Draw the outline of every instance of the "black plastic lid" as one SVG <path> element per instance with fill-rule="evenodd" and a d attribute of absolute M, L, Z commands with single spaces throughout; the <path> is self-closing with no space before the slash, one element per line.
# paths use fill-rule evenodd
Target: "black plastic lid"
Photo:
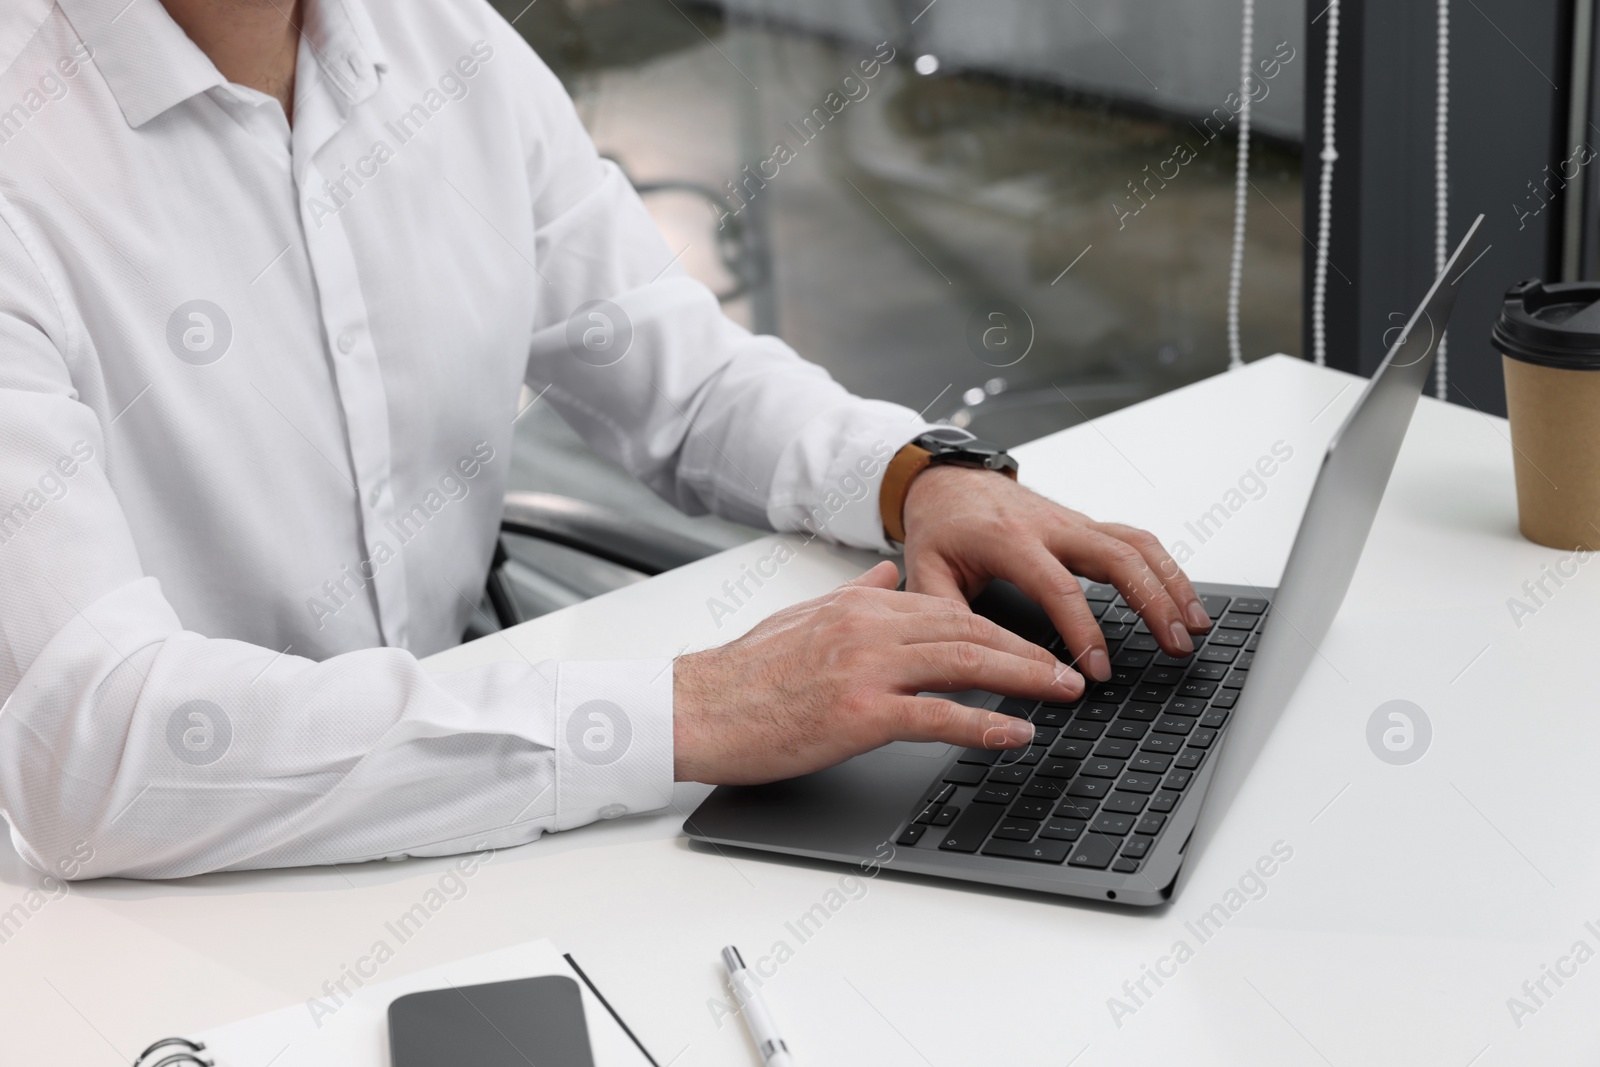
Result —
<path fill-rule="evenodd" d="M 1537 279 L 1530 279 L 1514 286 L 1508 291 L 1499 317 L 1491 333 L 1492 342 L 1506 355 L 1531 364 L 1574 370 L 1600 370 L 1600 282 L 1546 284 Z"/>

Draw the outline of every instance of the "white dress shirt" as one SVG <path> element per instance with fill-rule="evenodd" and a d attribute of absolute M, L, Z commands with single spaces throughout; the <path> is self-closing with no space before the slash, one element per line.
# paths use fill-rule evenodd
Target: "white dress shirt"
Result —
<path fill-rule="evenodd" d="M 27 862 L 61 875 L 171 877 L 211 870 L 339 862 L 500 846 L 667 802 L 673 773 L 671 661 L 515 663 L 448 675 L 427 672 L 416 658 L 455 644 L 479 597 L 497 534 L 520 388 L 525 382 L 597 448 L 681 508 L 784 529 L 815 521 L 841 542 L 885 548 L 876 503 L 884 458 L 927 427 L 911 410 L 854 397 L 775 338 L 751 336 L 681 269 L 624 177 L 597 154 L 557 79 L 483 0 L 391 0 L 374 19 L 357 0 L 307 0 L 292 129 L 274 98 L 226 81 L 155 0 L 8 0 L 0 21 L 0 708 L 0 807 Z"/>

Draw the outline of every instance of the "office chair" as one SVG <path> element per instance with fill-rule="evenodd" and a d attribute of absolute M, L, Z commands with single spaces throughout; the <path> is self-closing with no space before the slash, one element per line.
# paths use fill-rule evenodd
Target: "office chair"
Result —
<path fill-rule="evenodd" d="M 513 558 L 506 548 L 505 535 L 521 536 L 572 550 L 619 569 L 606 584 L 611 589 L 700 559 L 719 551 L 721 547 L 672 531 L 644 525 L 616 511 L 575 498 L 551 493 L 515 491 L 506 494 L 501 527 L 484 593 L 499 629 L 511 626 L 563 605 L 557 602 L 538 603 L 529 611 L 527 590 L 520 594 L 505 565 Z M 483 627 L 484 619 L 476 617 L 467 638 L 494 631 Z"/>

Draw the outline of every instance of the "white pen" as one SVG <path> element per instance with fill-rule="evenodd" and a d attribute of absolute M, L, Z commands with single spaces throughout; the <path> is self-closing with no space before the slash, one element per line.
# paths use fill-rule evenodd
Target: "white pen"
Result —
<path fill-rule="evenodd" d="M 729 981 L 741 1013 L 767 1067 L 794 1067 L 795 1063 L 778 1031 L 752 976 L 746 967 L 736 947 L 730 945 L 722 948 L 722 956 L 729 974 Z"/>

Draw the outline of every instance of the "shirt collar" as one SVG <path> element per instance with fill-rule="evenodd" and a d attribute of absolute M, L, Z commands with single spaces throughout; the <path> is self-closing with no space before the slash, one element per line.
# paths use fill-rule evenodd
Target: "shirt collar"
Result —
<path fill-rule="evenodd" d="M 93 62 L 105 79 L 129 123 L 135 129 L 195 95 L 228 83 L 211 61 L 191 40 L 156 0 L 58 0 L 79 35 L 93 50 Z M 362 0 L 305 0 L 303 34 L 329 83 L 353 105 L 376 92 L 379 74 L 388 68 L 379 38 Z M 313 72 L 297 70 L 297 86 Z"/>

